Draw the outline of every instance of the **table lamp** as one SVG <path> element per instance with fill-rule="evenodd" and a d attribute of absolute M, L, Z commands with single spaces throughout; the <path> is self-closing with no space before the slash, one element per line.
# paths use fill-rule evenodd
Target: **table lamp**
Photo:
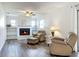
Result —
<path fill-rule="evenodd" d="M 55 37 L 55 32 L 59 31 L 59 27 L 55 26 L 52 26 L 50 29 L 53 37 L 54 35 Z"/>

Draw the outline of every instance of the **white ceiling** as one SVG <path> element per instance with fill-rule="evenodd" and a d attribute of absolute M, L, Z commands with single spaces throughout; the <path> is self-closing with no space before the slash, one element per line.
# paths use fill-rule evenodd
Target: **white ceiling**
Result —
<path fill-rule="evenodd" d="M 0 4 L 2 7 L 4 11 L 8 12 L 12 12 L 13 10 L 13 12 L 24 11 L 28 10 L 37 11 L 41 8 L 44 8 L 45 6 L 45 8 L 50 6 L 47 5 L 50 5 L 52 7 L 58 7 L 69 6 L 73 6 L 79 4 L 79 3 L 72 2 L 68 3 L 70 2 L 1 2 Z"/>
<path fill-rule="evenodd" d="M 16 11 L 21 10 L 37 10 L 40 6 L 40 4 L 39 3 L 27 2 L 3 2 L 5 3 L 1 3 L 4 9 L 7 10 L 18 10 Z"/>
<path fill-rule="evenodd" d="M 3 8 L 6 10 L 16 9 L 17 10 L 28 10 L 28 9 L 32 10 L 36 10 L 43 6 L 51 5 L 54 6 L 59 6 L 72 5 L 79 4 L 74 2 L 72 3 L 71 1 L 70 3 L 66 2 L 4 2 L 0 3 L 1 5 L 2 3 Z"/>

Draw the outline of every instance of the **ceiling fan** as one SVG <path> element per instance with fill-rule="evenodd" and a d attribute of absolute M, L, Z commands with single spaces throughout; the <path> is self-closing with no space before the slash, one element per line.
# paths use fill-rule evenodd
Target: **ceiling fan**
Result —
<path fill-rule="evenodd" d="M 36 14 L 36 12 L 27 10 L 28 11 L 18 11 L 24 13 L 26 17 L 27 16 L 35 16 Z"/>

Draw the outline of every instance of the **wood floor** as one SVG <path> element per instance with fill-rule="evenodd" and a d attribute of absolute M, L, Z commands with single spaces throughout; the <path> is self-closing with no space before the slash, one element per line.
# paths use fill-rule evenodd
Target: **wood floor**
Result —
<path fill-rule="evenodd" d="M 52 56 L 50 55 L 48 46 L 44 43 L 40 43 L 36 45 L 33 46 L 29 45 L 26 44 L 24 40 L 24 43 L 23 41 L 13 40 L 7 40 L 5 44 L 0 53 L 0 57 L 55 57 L 57 56 Z M 71 56 L 73 57 L 77 57 L 78 55 L 78 53 L 75 53 Z"/>

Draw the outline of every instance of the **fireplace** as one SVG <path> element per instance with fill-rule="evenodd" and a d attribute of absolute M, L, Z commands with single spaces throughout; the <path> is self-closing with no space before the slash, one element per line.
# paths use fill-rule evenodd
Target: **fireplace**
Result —
<path fill-rule="evenodd" d="M 31 27 L 18 27 L 17 30 L 17 39 L 25 39 L 31 36 L 32 36 L 32 31 Z"/>
<path fill-rule="evenodd" d="M 19 31 L 19 35 L 22 35 L 20 36 L 25 35 L 30 35 L 30 28 L 20 28 Z"/>

